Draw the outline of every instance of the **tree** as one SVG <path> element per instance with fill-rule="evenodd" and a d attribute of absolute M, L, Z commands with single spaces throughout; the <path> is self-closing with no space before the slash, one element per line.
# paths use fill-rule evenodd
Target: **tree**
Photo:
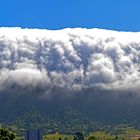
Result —
<path fill-rule="evenodd" d="M 93 136 L 91 136 L 87 139 L 90 140 L 95 140 L 97 139 Z"/>
<path fill-rule="evenodd" d="M 8 130 L 10 129 L 5 128 L 1 127 L 3 128 L 0 128 L 0 140 L 15 140 L 16 137 L 15 134 L 10 131 Z"/>
<path fill-rule="evenodd" d="M 115 136 L 115 140 L 119 139 L 117 135 Z"/>
<path fill-rule="evenodd" d="M 84 138 L 83 133 L 79 132 L 76 132 L 74 137 L 73 140 L 84 140 Z"/>

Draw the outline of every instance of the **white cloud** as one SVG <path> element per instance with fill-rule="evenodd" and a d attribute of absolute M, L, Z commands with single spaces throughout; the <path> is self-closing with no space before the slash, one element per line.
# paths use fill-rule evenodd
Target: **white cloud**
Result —
<path fill-rule="evenodd" d="M 139 40 L 140 33 L 124 32 L 111 31 L 98 29 L 66 29 L 55 31 L 32 29 L 10 28 L 0 28 L 0 88 L 7 88 L 15 83 L 18 86 L 25 87 L 27 86 L 33 88 L 37 86 L 49 87 L 50 86 L 66 87 L 71 89 L 88 87 L 90 88 L 95 86 L 98 84 L 99 87 L 104 84 L 106 88 L 120 89 L 129 89 L 131 86 L 131 89 L 139 89 L 140 77 L 140 38 Z"/>

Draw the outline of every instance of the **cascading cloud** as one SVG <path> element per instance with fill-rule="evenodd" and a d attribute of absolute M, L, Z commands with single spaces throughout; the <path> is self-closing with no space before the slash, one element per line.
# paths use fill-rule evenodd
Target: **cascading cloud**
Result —
<path fill-rule="evenodd" d="M 15 85 L 23 88 L 30 87 L 28 88 L 42 87 L 48 89 L 54 86 L 76 90 L 80 90 L 84 88 L 89 88 L 96 87 L 101 88 L 125 90 L 129 89 L 134 89 L 138 91 L 140 87 L 140 32 L 121 32 L 98 29 L 86 29 L 78 28 L 72 29 L 54 30 L 32 29 L 10 28 L 0 28 L 0 89 L 3 89 L 11 87 Z"/>

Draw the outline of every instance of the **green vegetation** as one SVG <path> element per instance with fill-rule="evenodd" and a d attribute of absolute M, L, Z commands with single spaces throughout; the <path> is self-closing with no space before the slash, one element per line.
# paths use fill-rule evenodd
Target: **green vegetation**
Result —
<path fill-rule="evenodd" d="M 130 127 L 123 128 L 119 126 L 115 128 L 117 129 L 115 131 L 115 129 L 109 132 L 103 131 L 96 131 L 88 133 L 86 132 L 76 132 L 72 134 L 68 134 L 56 132 L 51 134 L 44 131 L 43 134 L 43 140 L 139 140 L 140 134 L 140 130 L 132 129 L 134 128 Z M 0 130 L 0 140 L 24 140 L 24 133 L 22 133 L 21 129 L 19 129 L 14 126 L 10 127 L 9 128 L 9 129 L 1 127 Z M 16 129 L 16 134 L 15 132 Z"/>
<path fill-rule="evenodd" d="M 83 135 L 82 132 L 79 136 L 79 137 L 75 135 L 60 134 L 58 133 L 45 135 L 43 138 L 43 140 L 138 140 L 140 139 L 134 136 L 138 134 L 136 133 L 132 132 L 136 130 L 129 130 L 130 133 L 127 132 L 127 130 L 126 130 L 126 134 L 122 135 L 114 135 L 103 131 L 99 131 L 91 133 L 87 135 Z M 132 133 L 133 133 L 133 135 L 129 134 Z M 78 133 L 80 133 L 79 131 Z M 140 131 L 139 132 L 140 134 Z"/>
<path fill-rule="evenodd" d="M 8 129 L 3 127 L 1 128 L 0 129 L 0 140 L 15 140 L 16 136 L 15 133 L 12 132 Z"/>
<path fill-rule="evenodd" d="M 67 135 L 56 133 L 55 134 L 51 134 L 45 135 L 43 139 L 46 140 L 59 140 L 61 137 L 61 140 L 73 140 L 73 136 L 71 135 Z"/>

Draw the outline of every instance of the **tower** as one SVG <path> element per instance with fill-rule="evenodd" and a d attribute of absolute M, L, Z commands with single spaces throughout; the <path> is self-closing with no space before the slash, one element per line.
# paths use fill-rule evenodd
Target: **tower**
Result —
<path fill-rule="evenodd" d="M 28 130 L 27 132 L 26 130 L 25 139 L 26 140 L 42 140 L 42 137 L 39 130 Z"/>

